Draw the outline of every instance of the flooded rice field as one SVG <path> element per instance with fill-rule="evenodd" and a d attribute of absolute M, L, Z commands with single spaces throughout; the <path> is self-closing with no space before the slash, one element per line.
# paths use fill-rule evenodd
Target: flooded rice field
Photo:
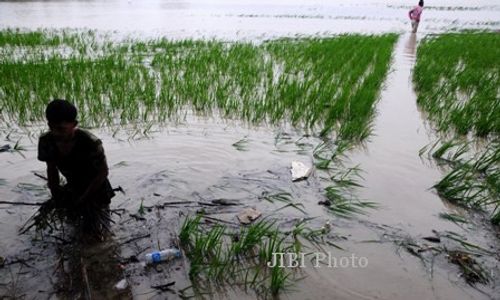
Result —
<path fill-rule="evenodd" d="M 328 37 L 340 33 L 382 34 L 398 33 L 388 70 L 375 102 L 369 101 L 363 128 L 333 126 L 331 134 L 323 135 L 317 124 L 311 128 L 285 117 L 300 110 L 315 110 L 306 103 L 299 103 L 277 120 L 267 115 L 254 124 L 237 113 L 221 117 L 223 110 L 201 111 L 192 109 L 193 102 L 175 102 L 186 107 L 174 118 L 163 121 L 132 122 L 132 116 L 121 126 L 93 126 L 89 129 L 104 142 L 112 186 L 124 188 L 112 200 L 113 236 L 99 245 L 88 245 L 75 239 L 71 226 L 41 235 L 33 230 L 21 235 L 19 230 L 36 211 L 37 205 L 0 204 L 0 299 L 149 299 L 182 298 L 249 299 L 262 298 L 307 299 L 500 299 L 500 232 L 481 209 L 467 209 L 445 200 L 432 187 L 450 170 L 422 153 L 422 148 L 436 142 L 442 135 L 419 107 L 412 78 L 419 44 L 425 36 L 464 29 L 500 30 L 500 6 L 497 1 L 445 1 L 426 4 L 418 34 L 410 34 L 407 12 L 415 3 L 407 1 L 276 1 L 272 3 L 239 1 L 133 1 L 0 1 L 0 28 L 43 29 L 93 29 L 112 33 L 116 37 L 186 39 L 213 38 L 220 40 L 261 42 L 278 37 Z M 3 103 L 0 130 L 0 146 L 9 144 L 10 150 L 0 152 L 0 201 L 34 204 L 50 198 L 45 179 L 45 165 L 36 159 L 38 135 L 47 128 L 40 119 L 8 113 L 13 107 L 7 99 Z M 226 270 L 219 266 L 220 255 L 196 248 L 196 244 L 222 240 L 233 249 L 219 248 L 228 257 L 246 240 L 244 228 L 257 231 L 268 220 L 284 235 L 282 243 L 307 254 L 302 267 L 289 266 L 274 272 L 253 268 L 265 254 L 261 251 L 252 258 L 230 260 Z M 183 249 L 182 258 L 155 265 L 145 265 L 145 253 L 173 247 Z M 296 161 L 315 167 L 306 180 L 292 181 L 291 166 Z M 238 216 L 245 208 L 253 208 L 262 214 L 250 227 L 241 225 Z M 260 249 L 286 249 L 272 244 L 274 231 L 269 230 L 252 245 Z M 228 236 L 204 239 L 197 231 L 209 236 L 218 223 Z M 366 78 L 378 63 L 369 60 L 358 76 Z M 287 61 L 271 48 L 265 48 L 264 61 L 276 53 L 286 70 Z M 279 95 L 295 96 L 284 83 L 274 90 Z M 185 224 L 196 215 L 201 215 L 201 223 L 190 228 Z M 295 73 L 287 83 L 308 79 L 306 75 Z M 281 75 L 272 64 L 271 83 Z M 209 256 L 208 262 L 197 263 L 196 254 Z M 253 49 L 248 57 L 259 57 L 261 48 Z M 313 62 L 311 70 L 311 86 L 316 85 Z M 334 76 L 347 80 L 341 68 Z M 178 97 L 193 97 L 189 92 L 179 92 Z M 24 104 L 34 111 L 42 105 Z M 372 53 L 383 54 L 382 45 Z M 9 94 L 2 87 L 1 98 Z M 334 120 L 346 123 L 350 118 Z M 327 104 L 319 111 L 329 111 Z M 325 204 L 339 200 L 339 205 Z"/>
<path fill-rule="evenodd" d="M 117 1 L 7 1 L 1 3 L 0 26 L 36 28 L 40 27 L 63 28 L 85 28 L 126 31 L 132 31 L 139 35 L 156 35 L 181 38 L 206 37 L 251 39 L 252 40 L 280 36 L 343 33 L 366 33 L 397 32 L 408 29 L 409 23 L 406 12 L 415 4 L 410 1 L 369 1 L 365 0 L 343 1 L 287 1 L 283 0 L 275 1 L 271 4 L 265 1 L 216 1 L 209 3 L 201 0 L 189 1 Z M 499 29 L 498 13 L 500 9 L 497 1 L 491 0 L 473 1 L 462 0 L 433 2 L 428 3 L 425 14 L 426 22 L 422 24 L 421 32 L 436 32 L 464 28 L 482 28 Z"/>

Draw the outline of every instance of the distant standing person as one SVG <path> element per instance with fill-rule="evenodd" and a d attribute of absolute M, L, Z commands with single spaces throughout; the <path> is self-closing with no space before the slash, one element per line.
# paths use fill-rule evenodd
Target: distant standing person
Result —
<path fill-rule="evenodd" d="M 410 10 L 409 13 L 409 17 L 411 21 L 412 28 L 412 32 L 415 33 L 417 32 L 418 27 L 420 20 L 421 15 L 423 10 L 424 2 L 423 0 L 420 0 L 417 6 Z"/>

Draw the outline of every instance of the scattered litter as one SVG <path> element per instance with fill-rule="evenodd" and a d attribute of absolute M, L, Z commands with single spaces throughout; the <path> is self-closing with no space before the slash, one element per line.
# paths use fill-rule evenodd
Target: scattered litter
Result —
<path fill-rule="evenodd" d="M 237 217 L 240 222 L 241 223 L 245 225 L 252 223 L 255 220 L 260 217 L 262 213 L 259 211 L 253 208 L 247 208 L 240 212 Z"/>
<path fill-rule="evenodd" d="M 133 218 L 137 221 L 146 221 L 146 218 L 145 218 L 138 214 L 129 214 L 129 216 Z"/>
<path fill-rule="evenodd" d="M 222 199 L 215 199 L 211 201 L 214 205 L 215 204 L 223 206 L 233 206 L 240 205 L 240 202 L 236 200 Z"/>
<path fill-rule="evenodd" d="M 171 249 L 167 249 L 146 254 L 145 256 L 146 262 L 150 264 L 154 263 L 158 263 L 164 261 L 170 260 L 172 259 L 181 257 L 181 253 L 178 249 L 172 248 Z"/>
<path fill-rule="evenodd" d="M 326 234 L 330 232 L 331 230 L 331 225 L 329 221 L 328 220 L 322 228 L 321 227 L 321 232 L 324 234 Z"/>
<path fill-rule="evenodd" d="M 307 166 L 303 163 L 298 161 L 292 161 L 291 174 L 292 172 L 292 181 L 297 181 L 308 178 L 309 177 L 312 171 L 312 166 Z"/>
<path fill-rule="evenodd" d="M 115 289 L 120 290 L 126 289 L 128 287 L 128 283 L 126 279 L 122 279 L 122 280 L 118 282 L 115 286 Z"/>
<path fill-rule="evenodd" d="M 423 239 L 428 241 L 431 242 L 436 243 L 440 243 L 441 241 L 442 240 L 438 237 L 428 236 L 430 237 L 423 237 Z"/>
<path fill-rule="evenodd" d="M 169 282 L 164 278 L 157 278 L 155 281 L 154 279 L 151 285 L 151 288 L 162 290 L 162 291 L 169 290 L 171 286 L 175 285 L 176 282 L 175 281 Z"/>
<path fill-rule="evenodd" d="M 319 205 L 323 205 L 328 207 L 332 205 L 330 204 L 332 204 L 330 200 L 326 200 L 322 201 L 319 201 L 318 203 Z"/>
<path fill-rule="evenodd" d="M 7 145 L 0 146 L 0 152 L 6 152 L 11 150 L 11 146 L 9 144 L 5 144 Z"/>

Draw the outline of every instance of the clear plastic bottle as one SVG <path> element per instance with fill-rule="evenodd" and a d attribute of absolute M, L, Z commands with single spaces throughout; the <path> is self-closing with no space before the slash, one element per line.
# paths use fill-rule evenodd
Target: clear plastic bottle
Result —
<path fill-rule="evenodd" d="M 145 255 L 146 263 L 151 264 L 158 263 L 164 261 L 170 260 L 172 259 L 181 257 L 181 253 L 178 249 L 172 248 L 171 249 L 167 249 L 159 251 L 152 252 Z"/>

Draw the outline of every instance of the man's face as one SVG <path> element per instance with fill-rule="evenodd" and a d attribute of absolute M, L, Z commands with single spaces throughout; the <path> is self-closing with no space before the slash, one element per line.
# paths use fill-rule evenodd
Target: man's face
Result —
<path fill-rule="evenodd" d="M 63 141 L 67 141 L 71 139 L 73 137 L 75 126 L 76 128 L 76 122 L 63 122 L 59 123 L 54 123 L 56 124 L 49 123 L 49 127 L 51 132 L 57 140 Z"/>

